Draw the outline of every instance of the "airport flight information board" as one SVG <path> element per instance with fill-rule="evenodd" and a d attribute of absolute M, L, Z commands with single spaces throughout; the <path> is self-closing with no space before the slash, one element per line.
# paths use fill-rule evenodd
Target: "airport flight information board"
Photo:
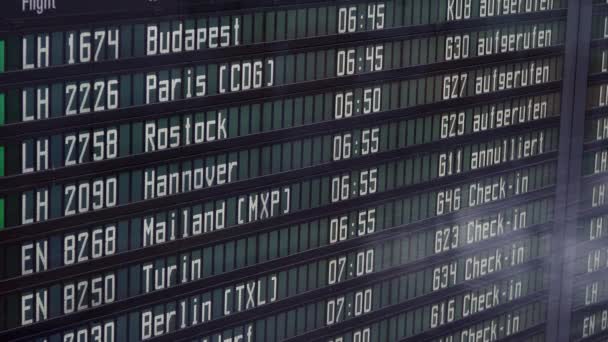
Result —
<path fill-rule="evenodd" d="M 377 342 L 604 341 L 608 339 L 608 15 L 608 0 L 261 0 L 257 1 L 169 0 L 5 0 L 0 3 L 0 341 L 73 342 L 164 341 L 232 342 L 268 341 Z"/>

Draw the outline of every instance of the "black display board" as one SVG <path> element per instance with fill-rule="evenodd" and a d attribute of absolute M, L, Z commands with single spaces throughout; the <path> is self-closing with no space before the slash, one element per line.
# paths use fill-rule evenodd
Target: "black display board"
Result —
<path fill-rule="evenodd" d="M 164 0 L 13 0 L 0 2 L 0 341 L 196 341 L 453 342 L 490 341 L 605 341 L 608 337 L 608 211 L 605 206 L 608 163 L 608 42 L 608 5 L 603 1 L 547 0 L 224 1 Z"/>

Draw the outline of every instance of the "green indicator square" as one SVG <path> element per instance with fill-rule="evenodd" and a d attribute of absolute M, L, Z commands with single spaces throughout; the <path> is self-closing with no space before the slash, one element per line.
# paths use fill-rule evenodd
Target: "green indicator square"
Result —
<path fill-rule="evenodd" d="M 3 177 L 5 174 L 5 151 L 4 146 L 0 146 L 0 177 Z"/>
<path fill-rule="evenodd" d="M 4 203 L 4 199 L 0 199 L 0 230 L 2 230 L 5 226 L 5 212 Z"/>
<path fill-rule="evenodd" d="M 5 70 L 5 42 L 1 40 L 0 41 L 0 72 L 4 72 Z"/>

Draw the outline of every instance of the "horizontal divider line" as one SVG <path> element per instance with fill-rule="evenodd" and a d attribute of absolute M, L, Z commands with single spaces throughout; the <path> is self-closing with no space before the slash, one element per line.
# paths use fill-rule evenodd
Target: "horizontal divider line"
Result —
<path fill-rule="evenodd" d="M 608 278 L 608 268 L 606 268 L 590 273 L 579 273 L 574 275 L 574 284 L 573 288 L 580 288 L 585 286 L 594 281 L 604 280 Z"/>
<path fill-rule="evenodd" d="M 507 337 L 505 337 L 499 340 L 501 342 L 505 342 L 512 341 L 519 342 L 526 338 L 528 338 L 544 332 L 547 323 L 541 323 L 533 326 L 517 333 L 515 333 Z M 466 325 L 472 325 L 478 322 L 481 322 L 487 318 L 483 317 L 479 317 L 481 318 L 468 319 Z M 463 327 L 456 327 L 458 328 L 446 329 L 441 335 L 445 336 L 448 334 L 453 334 L 458 332 L 459 328 Z M 362 325 L 358 326 L 351 326 L 348 331 L 359 330 L 369 325 L 366 321 Z M 437 337 L 431 337 L 423 341 L 432 341 Z M 319 339 L 315 341 L 317 342 L 326 341 L 326 339 Z M 421 341 L 415 341 L 418 342 L 423 342 Z"/>
<path fill-rule="evenodd" d="M 159 65 L 155 63 L 150 66 L 149 61 L 135 63 L 130 69 L 112 70 L 106 70 L 93 64 L 84 64 L 91 71 L 65 75 L 64 73 L 55 73 L 47 78 L 31 77 L 26 80 L 21 79 L 18 75 L 14 75 L 12 82 L 2 80 L 3 74 L 0 74 L 0 92 L 10 90 L 14 88 L 22 88 L 34 86 L 41 84 L 59 82 L 87 81 L 114 75 L 118 76 L 126 74 L 131 74 L 161 71 L 173 68 L 184 68 L 197 65 L 199 61 L 184 60 L 178 63 Z M 502 61 L 507 64 L 511 59 L 536 57 L 540 53 L 549 53 L 564 50 L 564 44 L 554 46 L 519 51 L 480 56 L 454 61 L 447 61 L 404 67 L 395 69 L 378 71 L 372 73 L 378 73 L 397 70 L 448 63 L 456 65 L 466 64 L 475 65 L 490 63 L 494 61 Z M 199 62 L 203 65 L 229 63 L 233 61 L 239 61 L 243 59 L 266 58 L 277 57 L 299 53 L 314 52 L 324 50 L 331 47 L 338 48 L 352 48 L 354 43 L 339 43 L 331 46 L 308 47 L 295 50 L 289 50 L 268 51 L 261 49 L 258 53 L 242 56 L 238 55 L 221 58 L 207 59 Z M 384 41 L 392 41 L 396 39 L 383 39 L 379 38 L 371 42 Z M 314 80 L 288 84 L 291 85 L 309 82 L 317 82 L 322 80 Z M 359 41 L 357 45 L 369 44 L 371 41 Z M 49 71 L 55 71 L 52 67 Z M 349 76 L 354 77 L 362 74 Z M 11 72 L 6 74 L 12 76 Z M 227 95 L 232 93 L 216 95 Z M 269 89 L 265 87 L 259 89 Z"/>
<path fill-rule="evenodd" d="M 601 141 L 594 140 L 596 141 L 589 142 L 585 142 L 583 146 L 583 152 L 592 152 L 607 148 L 608 148 L 608 140 L 599 140 Z"/>
<path fill-rule="evenodd" d="M 600 183 L 608 180 L 606 176 L 607 176 L 606 172 L 600 172 L 602 173 L 597 173 L 593 174 L 585 175 L 581 177 L 581 186 L 589 186 L 596 183 Z"/>
<path fill-rule="evenodd" d="M 585 116 L 586 119 L 593 119 L 607 116 L 608 114 L 608 107 L 595 107 L 590 109 L 586 109 Z"/>
<path fill-rule="evenodd" d="M 592 313 L 596 311 L 605 310 L 603 309 L 608 309 L 608 298 L 607 298 L 595 303 L 587 305 L 582 305 L 577 306 L 572 309 L 573 316 L 578 314 L 585 313 Z"/>
<path fill-rule="evenodd" d="M 60 74 L 62 79 L 80 79 L 101 77 L 111 73 L 131 72 L 142 70 L 151 71 L 158 69 L 191 65 L 193 63 L 224 63 L 233 60 L 246 59 L 254 55 L 282 54 L 286 52 L 290 54 L 308 51 L 317 51 L 323 48 L 343 48 L 363 44 L 388 42 L 398 39 L 432 36 L 436 36 L 449 31 L 454 33 L 479 29 L 485 29 L 489 26 L 495 27 L 502 24 L 531 24 L 563 18 L 566 12 L 556 11 L 549 13 L 536 13 L 526 14 L 519 18 L 505 17 L 489 19 L 480 18 L 457 22 L 391 28 L 383 30 L 367 31 L 345 34 L 336 34 L 319 37 L 303 38 L 292 40 L 270 42 L 233 46 L 215 49 L 207 49 L 198 51 L 141 57 L 137 57 L 89 63 L 56 66 L 45 68 L 11 71 L 0 73 L 0 88 L 10 85 L 15 86 L 36 82 L 53 80 Z M 155 65 L 145 68 L 141 65 Z"/>
<path fill-rule="evenodd" d="M 608 14 L 608 4 L 604 4 L 600 3 L 598 4 L 592 4 L 592 11 L 593 15 Z"/>
<path fill-rule="evenodd" d="M 607 235 L 600 238 L 593 240 L 587 240 L 576 244 L 576 248 L 578 252 L 576 256 L 577 259 L 581 257 L 579 254 L 583 251 L 588 252 L 592 250 L 602 248 L 606 246 L 608 246 L 608 235 Z M 585 258 L 587 257 L 585 254 Z"/>
<path fill-rule="evenodd" d="M 342 127 L 342 123 L 349 122 L 359 123 L 402 118 L 423 116 L 435 113 L 468 108 L 481 105 L 511 100 L 527 96 L 541 96 L 561 91 L 561 80 L 542 85 L 536 85 L 488 94 L 474 95 L 454 100 L 449 100 L 438 103 L 426 104 L 403 108 L 371 114 L 364 114 L 341 119 L 310 124 L 303 127 L 324 124 L 333 127 Z M 152 120 L 178 115 L 193 114 L 192 110 L 181 110 L 174 112 L 152 113 L 143 117 L 125 118 L 110 121 L 106 120 L 94 121 L 77 127 L 77 129 L 89 129 L 102 128 L 112 125 L 117 125 L 129 123 L 140 120 Z M 72 132 L 76 128 L 69 126 L 34 132 L 29 132 L 11 136 L 0 136 L 0 144 L 20 143 L 24 140 L 40 137 Z M 225 110 L 227 105 L 218 106 L 216 105 L 204 109 L 201 111 L 218 110 Z M 259 103 L 259 101 L 247 101 L 228 105 L 230 107 Z M 260 133 L 259 135 L 288 130 L 301 127 L 291 127 L 278 130 Z M 264 102 L 283 99 L 283 96 L 264 98 Z M 309 94 L 297 93 L 291 96 L 311 95 Z M 204 143 L 207 144 L 219 144 L 220 141 Z M 240 139 L 246 136 L 238 136 L 230 139 Z M 497 94 L 502 101 L 496 100 Z M 333 125 L 327 122 L 338 122 Z M 336 87 L 331 90 L 341 90 Z"/>
<path fill-rule="evenodd" d="M 51 285 L 62 279 L 83 277 L 116 269 L 118 264 L 121 267 L 140 264 L 160 258 L 174 256 L 190 249 L 170 250 L 160 255 L 148 255 L 137 258 L 129 257 L 130 252 L 126 252 L 118 255 L 95 259 L 96 268 L 89 263 L 68 266 L 34 274 L 7 279 L 0 281 L 0 296 L 15 292 L 24 291 L 29 288 Z M 390 240 L 396 237 L 402 237 L 439 226 L 442 222 L 428 224 L 430 223 L 422 221 L 408 224 L 399 225 L 369 236 L 351 239 L 341 243 L 329 245 L 265 262 L 263 267 L 257 264 L 253 268 L 261 267 L 266 270 L 273 268 L 282 268 L 286 265 L 290 267 L 297 264 L 306 263 L 329 256 L 343 253 L 348 250 L 356 249 L 369 244 Z M 430 256 L 424 259 L 426 264 L 435 262 L 450 257 L 460 257 L 463 253 L 498 246 L 506 240 L 523 236 L 529 233 L 539 233 L 552 229 L 553 223 L 549 222 L 534 225 L 516 232 L 511 232 L 505 237 L 495 238 L 483 245 L 476 244 L 464 246 L 437 256 Z M 213 240 L 191 247 L 193 248 L 202 248 L 228 241 L 233 239 Z M 249 267 L 245 267 L 237 270 L 218 275 L 223 276 L 230 273 L 246 274 Z M 477 215 L 470 214 L 463 217 L 459 215 L 459 221 L 467 218 L 474 219 Z M 206 283 L 208 278 L 186 283 L 178 286 L 199 282 Z M 111 258 L 116 259 L 120 256 L 120 260 L 107 260 Z"/>
<path fill-rule="evenodd" d="M 400 340 L 399 342 L 418 342 L 418 337 L 422 335 L 425 341 L 428 341 L 441 336 L 448 332 L 460 330 L 465 327 L 487 320 L 495 318 L 499 315 L 534 302 L 534 301 L 544 299 L 548 290 L 544 290 L 529 295 L 498 306 L 490 309 L 479 312 L 473 315 L 474 319 L 465 318 L 465 319 L 452 322 L 425 333 Z M 511 340 L 520 341 L 512 336 L 505 340 Z M 505 341 L 503 338 L 498 341 Z"/>
<path fill-rule="evenodd" d="M 581 288 L 590 283 L 597 280 L 605 280 L 608 276 L 608 268 L 606 268 L 590 273 L 587 272 L 583 273 L 579 273 L 574 275 L 574 288 Z"/>
<path fill-rule="evenodd" d="M 14 333 L 30 335 L 54 330 L 53 327 L 61 327 L 61 330 L 67 329 L 70 321 L 76 321 L 78 325 L 82 325 L 85 320 L 102 320 L 110 315 L 117 316 L 121 313 L 126 313 L 139 308 L 150 307 L 170 301 L 210 291 L 224 286 L 228 286 L 264 276 L 275 271 L 268 269 L 274 267 L 280 271 L 274 264 L 281 265 L 280 269 L 289 268 L 343 253 L 362 246 L 364 241 L 358 241 L 358 246 L 346 248 L 335 249 L 335 245 L 329 246 L 321 251 L 314 250 L 288 257 L 284 260 L 280 259 L 250 266 L 239 270 L 218 275 L 183 284 L 166 289 L 140 295 L 72 314 L 67 316 L 62 316 L 28 326 L 11 329 L 0 333 L 0 338 L 5 338 L 11 339 Z M 451 257 L 465 257 L 473 254 L 480 249 L 472 247 L 462 255 L 462 251 L 451 251 L 444 255 L 438 255 L 432 256 L 381 271 L 344 281 L 334 285 L 326 286 L 284 299 L 276 303 L 277 307 L 274 311 L 283 310 L 281 303 L 292 301 L 299 304 L 303 301 L 313 301 L 340 293 L 346 292 L 350 289 L 392 278 L 397 273 L 413 273 L 434 265 L 445 263 Z M 539 257 L 509 268 L 494 274 L 497 278 L 530 270 L 548 263 L 548 257 Z M 515 236 L 523 236 L 527 233 L 539 233 L 549 230 L 549 226 L 541 225 L 534 230 L 521 230 Z M 484 249 L 497 248 L 503 245 L 507 238 L 503 238 L 483 247 Z M 390 240 L 389 236 L 380 238 L 378 242 Z M 455 286 L 466 285 L 471 286 L 472 280 Z M 236 279 L 232 273 L 240 273 L 240 277 Z M 236 315 L 225 317 L 230 319 Z M 247 310 L 246 314 L 254 310 Z M 312 256 L 316 258 L 305 259 Z"/>
<path fill-rule="evenodd" d="M 608 47 L 608 38 L 596 38 L 592 40 L 591 41 L 590 45 L 591 47 L 592 48 L 597 48 Z"/>
<path fill-rule="evenodd" d="M 118 120 L 143 118 L 149 115 L 158 115 L 159 113 L 176 114 L 180 112 L 189 112 L 198 111 L 207 106 L 219 107 L 232 106 L 239 103 L 263 99 L 264 101 L 284 95 L 294 95 L 325 92 L 329 90 L 354 89 L 370 83 L 398 81 L 440 75 L 448 71 L 453 72 L 474 70 L 494 65 L 527 61 L 537 58 L 545 58 L 563 55 L 563 46 L 559 46 L 509 54 L 479 57 L 457 61 L 415 66 L 356 75 L 303 82 L 239 92 L 211 95 L 162 103 L 133 106 L 124 108 L 31 121 L 0 125 L 0 137 L 19 137 L 26 134 L 32 134 L 39 135 L 42 131 L 58 129 L 80 128 L 87 125 L 105 123 Z M 551 83 L 557 83 L 561 86 L 561 80 L 523 88 L 514 89 L 523 94 L 531 90 L 545 90 L 552 87 Z M 441 105 L 455 105 L 468 99 L 464 98 L 447 101 L 441 101 Z M 501 92 L 495 92 L 484 95 L 489 99 L 496 99 Z"/>
<path fill-rule="evenodd" d="M 313 290 L 294 296 L 286 298 L 274 304 L 269 304 L 246 311 L 223 317 L 204 323 L 206 331 L 224 329 L 228 326 L 237 326 L 239 321 L 248 321 L 290 309 L 306 303 L 316 302 L 322 299 L 351 291 L 361 287 L 377 283 L 394 277 L 396 273 L 406 272 L 411 269 L 411 265 L 403 265 L 372 274 L 352 279 L 334 285 Z M 102 321 L 110 317 L 115 317 L 135 310 L 186 297 L 207 291 L 211 289 L 208 285 L 204 287 L 199 287 L 189 292 L 183 292 L 171 298 L 161 296 L 157 293 L 152 293 L 144 300 L 142 295 L 131 300 L 141 302 L 136 304 L 124 303 L 121 308 L 108 308 L 108 304 L 95 309 L 97 314 L 90 318 L 80 319 L 81 315 L 87 313 L 86 311 L 69 316 L 61 317 L 29 326 L 12 329 L 0 333 L 0 338 L 10 339 L 27 337 L 32 339 L 34 334 L 44 333 L 46 335 L 69 329 L 69 326 L 75 326 L 82 325 L 84 320 L 91 319 Z M 548 258 L 538 258 L 497 273 L 487 275 L 477 279 L 453 286 L 447 289 L 428 294 L 400 304 L 416 305 L 425 305 L 417 302 L 434 302 L 441 298 L 445 298 L 464 291 L 476 286 L 479 286 L 548 264 Z M 184 334 L 193 337 L 200 333 L 201 324 L 198 324 L 151 340 L 151 341 L 164 340 L 168 338 L 172 341 L 182 339 Z M 224 282 L 218 284 L 213 288 L 237 284 L 229 276 Z M 429 265 L 421 263 L 417 267 L 423 268 Z M 152 302 L 149 297 L 153 297 Z"/>
<path fill-rule="evenodd" d="M 604 331 L 588 337 L 586 338 L 581 338 L 573 341 L 578 342 L 605 342 L 608 337 L 608 329 Z"/>
<path fill-rule="evenodd" d="M 309 341 L 316 339 L 322 334 L 326 337 L 331 337 L 328 333 L 323 334 L 323 330 L 331 330 L 343 327 L 350 329 L 357 323 L 353 320 L 367 319 L 363 322 L 368 322 L 380 314 L 389 311 L 394 315 L 395 311 L 422 306 L 465 292 L 472 287 L 482 286 L 494 281 L 506 278 L 512 275 L 541 266 L 545 262 L 541 258 L 517 266 L 501 273 L 493 274 L 439 291 L 421 296 L 408 301 L 380 309 L 374 312 L 357 317 L 329 327 L 324 327 L 284 341 L 284 342 Z M 250 311 L 242 313 L 244 317 L 231 320 L 227 317 L 218 319 L 226 321 L 215 324 L 213 320 L 206 327 L 204 335 L 209 335 L 224 330 L 229 326 L 237 326 L 249 323 L 253 320 L 258 319 L 262 316 L 268 316 L 306 304 L 318 301 L 318 299 L 331 297 L 371 284 L 394 277 L 397 271 L 386 270 L 387 275 L 382 270 L 382 275 L 360 283 L 349 283 L 343 282 L 341 286 L 332 286 L 332 289 L 320 289 L 309 292 L 311 299 L 300 300 L 296 297 L 289 298 L 290 303 L 286 303 L 286 307 L 276 308 L 270 306 L 257 308 L 262 309 L 260 313 Z M 194 326 L 149 340 L 154 342 L 165 341 L 177 341 L 201 337 L 200 327 Z M 405 272 L 408 267 L 402 267 Z"/>
<path fill-rule="evenodd" d="M 518 333 L 513 334 L 498 341 L 503 342 L 520 342 L 526 338 L 534 337 L 534 336 L 545 332 L 546 328 L 546 321 L 535 325 Z"/>
<path fill-rule="evenodd" d="M 604 204 L 597 207 L 590 207 L 579 209 L 579 216 L 574 219 L 583 220 L 588 219 L 599 216 L 603 216 L 607 213 L 608 206 Z M 588 179 L 590 180 L 584 179 L 581 182 L 581 187 L 585 186 L 589 186 L 595 183 L 601 182 L 602 180 L 607 181 L 606 177 L 602 178 L 601 175 L 588 176 L 592 178 Z M 590 202 L 588 201 L 584 201 L 581 203 Z"/>
<path fill-rule="evenodd" d="M 213 0 L 202 1 L 192 0 L 172 0 L 163 2 L 170 6 L 151 5 L 147 10 L 140 6 L 135 10 L 127 6 L 122 10 L 102 11 L 98 8 L 88 7 L 91 12 L 79 13 L 69 13 L 52 17 L 7 17 L 2 21 L 1 30 L 21 30 L 25 28 L 52 25 L 59 25 L 63 27 L 78 27 L 72 22 L 87 23 L 94 21 L 107 21 L 128 20 L 134 17 L 139 18 L 155 19 L 160 17 L 184 15 L 193 13 L 198 14 L 220 11 L 228 13 L 246 9 L 256 10 L 276 6 L 293 6 L 299 4 L 310 6 L 326 4 L 326 0 L 224 0 L 217 2 Z M 0 12 L 9 12 L 8 7 L 0 8 Z M 121 0 L 107 1 L 111 4 L 115 4 Z M 343 0 L 340 0 L 335 3 L 347 3 Z M 125 6 L 129 3 L 120 2 Z"/>
<path fill-rule="evenodd" d="M 185 19 L 194 16 L 203 16 L 208 13 L 220 11 L 226 15 L 235 15 L 262 10 L 273 9 L 280 5 L 286 9 L 294 9 L 325 6 L 331 4 L 336 6 L 353 4 L 352 2 L 342 0 L 330 2 L 321 0 L 256 0 L 220 1 L 221 5 L 212 4 L 191 0 L 181 9 L 161 8 L 137 11 L 131 9 L 122 12 L 114 11 L 107 13 L 97 13 L 91 14 L 81 13 L 54 17 L 14 18 L 5 18 L 0 24 L 0 35 L 16 32 L 22 34 L 33 33 L 51 27 L 53 31 L 64 30 L 73 30 L 82 28 L 94 21 L 104 25 L 128 24 L 132 22 L 139 23 L 144 23 L 161 19 L 174 20 Z M 568 11 L 565 7 L 546 11 L 517 14 L 486 18 L 476 17 L 468 20 L 483 20 L 489 24 L 503 20 L 516 22 L 526 18 L 540 18 L 565 16 Z M 457 26 L 464 21 L 454 21 L 450 22 L 442 22 L 420 25 L 403 26 L 407 29 L 414 29 L 418 26 L 447 25 Z M 0 7 L 0 12 L 4 12 Z"/>
<path fill-rule="evenodd" d="M 174 209 L 201 202 L 203 198 L 207 202 L 253 192 L 270 188 L 278 188 L 306 180 L 351 171 L 352 167 L 350 161 L 342 161 L 314 167 L 301 169 L 283 174 L 281 173 L 232 183 L 225 186 L 217 186 L 159 198 L 152 199 L 70 216 L 63 217 L 35 223 L 8 228 L 0 232 L 0 245 L 12 242 L 17 239 L 24 240 L 54 232 L 63 231 L 85 225 L 81 222 L 87 222 L 86 225 L 92 225 L 104 220 L 119 220 L 164 210 Z M 439 187 L 452 186 L 465 183 L 473 178 L 487 178 L 493 175 L 500 174 L 525 167 L 529 167 L 556 159 L 557 152 L 550 152 L 536 156 L 527 158 L 524 165 L 521 161 L 514 161 L 453 176 L 446 177 L 429 182 L 416 184 L 358 198 L 366 202 L 379 198 L 388 198 L 394 193 L 399 193 L 407 189 L 414 191 L 430 191 Z M 361 169 L 392 161 L 402 159 L 403 150 L 395 150 L 369 156 L 363 161 L 359 161 L 357 167 Z M 301 211 L 297 213 L 304 216 L 308 211 Z M 341 202 L 348 204 L 351 200 Z M 324 209 L 330 206 L 324 206 L 319 209 Z M 410 149 L 419 148 L 415 146 Z"/>
<path fill-rule="evenodd" d="M 115 174 L 121 172 L 182 162 L 195 158 L 223 153 L 237 152 L 266 145 L 292 141 L 300 139 L 338 133 L 364 127 L 379 125 L 400 118 L 411 118 L 397 110 L 389 112 L 385 116 L 379 117 L 372 115 L 357 116 L 353 123 L 346 128 L 341 121 L 332 121 L 291 129 L 287 129 L 201 144 L 185 146 L 172 149 L 128 156 L 96 162 L 92 162 L 40 172 L 0 177 L 0 197 L 19 191 L 24 191 L 52 183 L 68 182 L 89 177 L 97 177 L 106 174 Z M 463 145 L 496 140 L 499 134 L 503 137 L 530 132 L 559 125 L 560 117 L 554 116 L 525 124 L 504 127 L 492 130 L 492 137 L 488 137 L 486 132 L 479 132 L 453 138 L 439 140 L 428 143 L 409 146 L 404 148 L 385 151 L 377 154 L 399 151 L 400 155 L 404 156 L 421 152 L 432 152 L 436 150 L 446 150 L 447 143 L 452 148 Z M 366 156 L 360 156 L 347 160 L 356 167 Z M 327 164 L 337 165 L 338 162 L 331 162 L 310 167 L 312 168 Z M 297 168 L 279 173 L 284 174 L 297 171 Z M 422 114 L 411 115 L 412 118 L 422 116 Z"/>
<path fill-rule="evenodd" d="M 588 84 L 591 86 L 595 85 L 599 85 L 607 82 L 608 80 L 608 73 L 597 73 L 593 74 L 588 75 Z"/>
<path fill-rule="evenodd" d="M 141 263 L 154 258 L 168 257 L 176 254 L 183 253 L 195 248 L 201 248 L 245 237 L 264 232 L 275 230 L 279 227 L 292 225 L 307 222 L 328 215 L 316 215 L 312 217 L 306 216 L 290 222 L 275 224 L 252 224 L 251 228 L 245 226 L 245 229 L 230 228 L 149 247 L 142 248 L 73 265 L 59 268 L 39 273 L 7 279 L 0 281 L 0 294 L 2 294 L 37 284 L 50 284 L 60 278 L 85 276 L 85 275 L 114 269 L 114 265 L 121 265 L 127 263 Z M 475 208 L 467 208 L 457 212 L 387 229 L 390 233 L 385 234 L 403 233 L 408 234 L 412 232 L 425 230 L 452 222 L 456 217 L 461 220 L 478 218 L 480 212 L 486 213 L 490 211 L 496 211 L 511 205 L 531 202 L 552 196 L 552 188 L 523 195 L 503 201 Z M 379 233 L 366 240 L 352 240 L 357 242 L 345 243 L 345 246 L 356 246 L 375 241 L 376 236 L 384 237 Z M 365 203 L 358 205 L 368 207 L 379 204 L 377 203 Z M 350 209 L 355 211 L 358 207 Z"/>
<path fill-rule="evenodd" d="M 349 331 L 353 325 L 367 324 L 384 319 L 409 309 L 413 309 L 434 303 L 441 299 L 431 296 L 424 296 L 414 303 L 407 302 L 394 305 L 347 321 L 328 328 L 324 328 L 293 338 L 283 341 L 286 342 L 303 342 L 325 338 Z M 495 316 L 519 306 L 523 306 L 546 297 L 548 290 L 542 290 L 532 294 L 470 316 L 470 317 L 450 323 L 429 332 L 420 334 L 401 340 L 401 342 L 417 342 L 421 339 L 425 339 L 432 338 L 440 335 L 446 331 L 459 329 L 472 323 L 468 321 L 476 321 L 495 318 Z M 462 289 L 454 289 L 449 293 L 440 297 L 445 298 L 459 294 L 473 287 L 482 286 L 484 283 L 495 279 L 480 281 L 480 286 L 476 283 L 468 283 L 462 284 Z M 164 341 L 170 341 L 165 339 L 152 339 L 153 342 Z M 497 277 L 496 278 L 501 279 L 504 277 Z"/>

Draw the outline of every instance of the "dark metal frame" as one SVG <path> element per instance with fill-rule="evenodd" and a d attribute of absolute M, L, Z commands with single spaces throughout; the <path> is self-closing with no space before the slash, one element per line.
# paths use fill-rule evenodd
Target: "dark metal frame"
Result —
<path fill-rule="evenodd" d="M 592 0 L 569 1 L 562 96 L 562 106 L 560 136 L 560 149 L 558 163 L 558 177 L 557 181 L 555 222 L 552 246 L 553 254 L 546 335 L 546 341 L 556 342 L 570 341 L 571 333 L 573 278 L 575 273 L 576 243 L 576 234 L 580 192 L 580 184 L 583 155 L 583 146 L 585 123 L 585 111 L 587 95 L 587 82 L 589 66 L 589 55 L 591 36 Z"/>

